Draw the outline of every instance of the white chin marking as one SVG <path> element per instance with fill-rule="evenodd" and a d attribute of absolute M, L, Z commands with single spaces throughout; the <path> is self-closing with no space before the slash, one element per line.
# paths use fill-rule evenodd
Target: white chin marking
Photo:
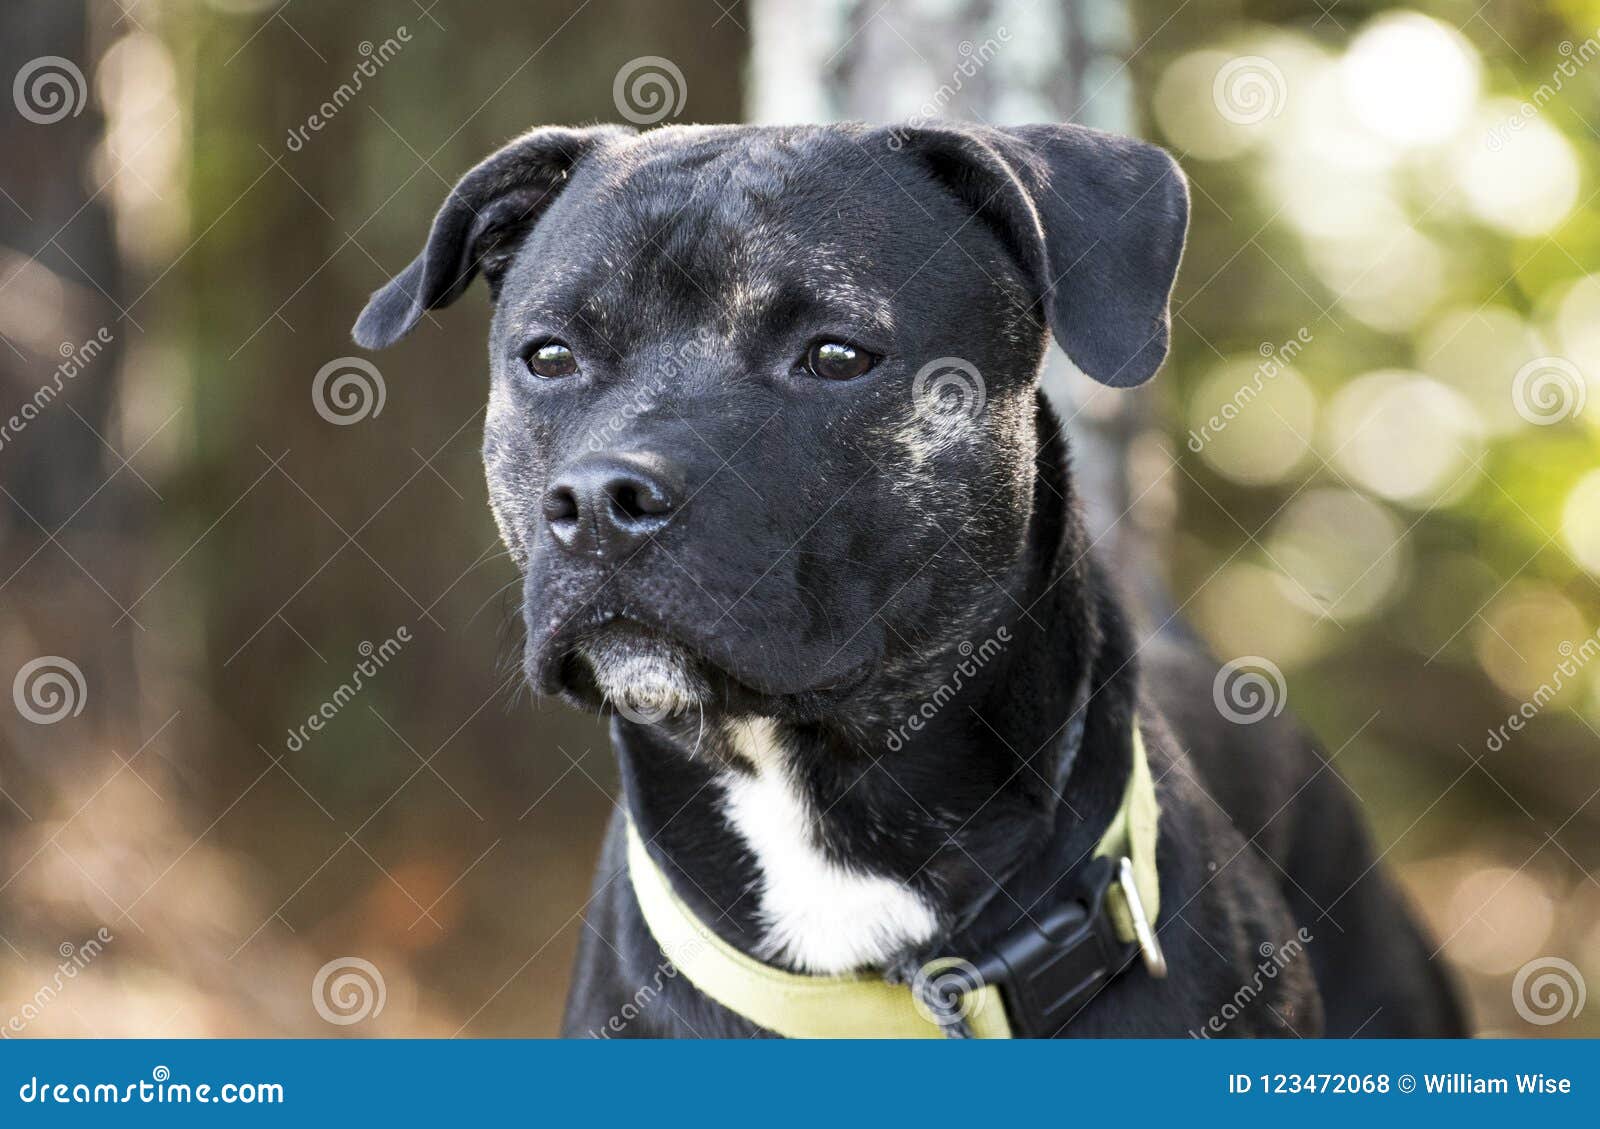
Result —
<path fill-rule="evenodd" d="M 697 708 L 707 697 L 707 687 L 682 649 L 669 642 L 636 632 L 617 630 L 602 633 L 582 643 L 578 651 L 589 665 L 598 689 L 624 713 L 638 720 L 650 721 Z"/>
<path fill-rule="evenodd" d="M 757 954 L 766 960 L 781 959 L 800 970 L 820 974 L 839 974 L 882 965 L 894 954 L 931 938 L 937 928 L 936 916 L 919 895 L 896 880 L 843 866 L 830 859 L 815 839 L 810 805 L 788 771 L 778 725 L 768 718 L 755 718 L 730 724 L 726 731 L 735 751 L 754 766 L 753 774 L 727 772 L 721 780 L 725 795 L 724 812 L 757 859 L 761 871 L 760 912 L 764 930 Z"/>

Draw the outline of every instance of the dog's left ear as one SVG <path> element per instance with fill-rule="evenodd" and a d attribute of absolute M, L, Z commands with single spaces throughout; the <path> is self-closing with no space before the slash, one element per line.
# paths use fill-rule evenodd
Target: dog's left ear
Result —
<path fill-rule="evenodd" d="M 580 129 L 553 127 L 533 129 L 474 166 L 454 187 L 435 217 L 425 248 L 406 269 L 373 294 L 354 327 L 353 337 L 362 348 L 385 348 L 406 334 L 427 310 L 443 307 L 456 300 L 481 270 L 496 293 L 500 277 L 524 237 L 565 186 L 574 168 L 599 148 L 634 134 L 626 127 L 606 126 Z"/>
<path fill-rule="evenodd" d="M 1169 297 L 1176 276 L 1187 227 L 1189 207 L 1187 181 L 1176 163 L 1162 149 L 1144 142 L 1075 125 L 1042 125 L 1006 128 L 944 124 L 886 131 L 889 146 L 919 157 L 936 180 L 989 223 L 1031 276 L 1054 336 L 1075 364 L 1101 384 L 1131 388 L 1151 378 L 1167 354 L 1170 334 Z"/>

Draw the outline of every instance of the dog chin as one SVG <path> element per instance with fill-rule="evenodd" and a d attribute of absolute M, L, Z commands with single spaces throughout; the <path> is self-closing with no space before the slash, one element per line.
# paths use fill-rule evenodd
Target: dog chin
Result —
<path fill-rule="evenodd" d="M 652 722 L 701 708 L 711 693 L 697 661 L 686 649 L 672 641 L 627 625 L 612 625 L 579 641 L 575 654 L 586 668 L 595 692 L 625 716 L 637 721 Z"/>

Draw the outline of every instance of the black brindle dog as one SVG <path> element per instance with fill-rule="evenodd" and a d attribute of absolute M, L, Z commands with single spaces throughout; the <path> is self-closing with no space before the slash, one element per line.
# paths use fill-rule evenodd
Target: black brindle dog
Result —
<path fill-rule="evenodd" d="M 1130 957 L 1037 1034 L 1460 1034 L 1464 1023 L 1448 983 L 1371 844 L 1347 791 L 1307 735 L 1285 717 L 1238 725 L 1213 704 L 1214 661 L 1176 631 L 1137 641 L 1084 531 L 1061 427 L 1038 390 L 1048 333 L 1091 378 L 1122 388 L 1150 379 L 1168 351 L 1168 300 L 1185 236 L 1189 198 L 1178 166 L 1152 145 L 1074 127 L 834 127 L 543 128 L 529 132 L 467 173 L 443 204 L 419 258 L 373 297 L 354 331 L 363 347 L 388 346 L 483 273 L 494 297 L 484 457 L 493 515 L 524 578 L 525 670 L 534 687 L 592 710 L 609 701 L 628 814 L 613 820 L 567 1011 L 567 1033 L 732 1036 L 771 1034 L 667 965 L 626 874 L 629 819 L 683 904 L 724 941 L 770 966 L 815 977 L 853 972 L 903 982 L 930 956 L 987 954 L 1056 906 L 1116 813 L 1127 783 L 1133 727 L 1140 726 L 1159 803 L 1159 925 L 1169 973 L 1158 979 Z"/>

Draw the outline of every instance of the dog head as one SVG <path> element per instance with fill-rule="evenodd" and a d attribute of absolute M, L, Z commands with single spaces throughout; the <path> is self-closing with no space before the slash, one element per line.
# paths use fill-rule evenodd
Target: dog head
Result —
<path fill-rule="evenodd" d="M 1133 387 L 1153 375 L 1169 347 L 1168 301 L 1187 225 L 1187 188 L 1174 162 L 1154 146 L 1074 126 L 878 128 L 843 125 L 818 127 L 542 128 L 522 136 L 468 172 L 446 199 L 417 260 L 373 296 L 354 332 L 363 347 L 388 346 L 484 274 L 494 302 L 484 456 L 493 515 L 525 578 L 526 668 L 535 687 L 591 706 L 607 697 L 648 718 L 709 705 L 797 717 L 862 703 L 1004 614 L 1005 588 L 1023 566 L 1035 498 L 1039 365 L 1050 332 L 1085 373 L 1110 386 Z"/>

